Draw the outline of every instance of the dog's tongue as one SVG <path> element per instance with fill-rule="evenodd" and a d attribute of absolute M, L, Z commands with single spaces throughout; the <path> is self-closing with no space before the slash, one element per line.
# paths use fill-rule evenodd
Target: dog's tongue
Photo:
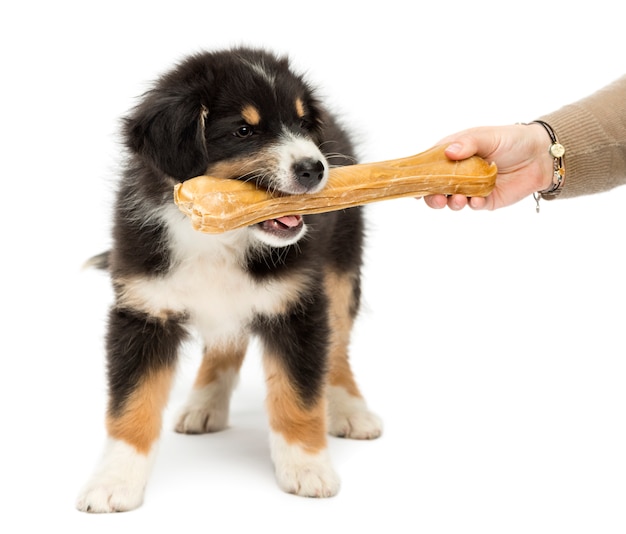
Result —
<path fill-rule="evenodd" d="M 299 225 L 301 220 L 301 217 L 296 215 L 291 215 L 289 216 L 284 216 L 276 219 L 276 221 L 289 228 L 291 228 L 295 227 Z"/>

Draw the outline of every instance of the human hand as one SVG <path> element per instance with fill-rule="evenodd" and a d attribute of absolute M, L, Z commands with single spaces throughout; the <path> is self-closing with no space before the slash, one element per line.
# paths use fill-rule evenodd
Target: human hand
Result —
<path fill-rule="evenodd" d="M 448 145 L 445 152 L 446 156 L 453 160 L 460 160 L 477 155 L 490 162 L 495 162 L 498 168 L 498 173 L 494 189 L 488 197 L 466 197 L 462 195 L 430 195 L 424 197 L 425 204 L 434 209 L 449 208 L 456 211 L 468 206 L 476 210 L 493 210 L 511 205 L 535 192 L 549 188 L 552 182 L 553 159 L 548 150 L 550 142 L 543 127 L 535 122 L 527 125 L 522 124 L 490 127 L 486 126 L 468 129 L 444 138 L 437 144 Z"/>

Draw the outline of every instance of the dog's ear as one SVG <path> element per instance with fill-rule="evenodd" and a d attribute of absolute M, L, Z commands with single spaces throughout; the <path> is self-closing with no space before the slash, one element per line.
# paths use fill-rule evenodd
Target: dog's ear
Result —
<path fill-rule="evenodd" d="M 172 89 L 156 88 L 146 94 L 143 99 L 130 116 L 124 119 L 123 128 L 127 147 L 134 153 L 147 160 L 159 170 L 180 181 L 202 174 L 206 169 L 208 162 L 204 131 L 204 120 L 208 111 L 199 94 L 193 91 L 188 92 Z"/>

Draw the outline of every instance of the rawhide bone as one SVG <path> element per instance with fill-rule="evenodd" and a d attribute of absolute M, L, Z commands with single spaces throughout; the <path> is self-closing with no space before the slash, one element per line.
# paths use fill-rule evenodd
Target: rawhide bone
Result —
<path fill-rule="evenodd" d="M 488 195 L 494 187 L 497 171 L 496 165 L 476 156 L 460 161 L 451 161 L 444 155 L 444 146 L 439 146 L 410 157 L 381 162 L 360 164 L 330 169 L 326 186 L 320 192 L 290 195 L 258 189 L 253 182 L 204 176 L 195 177 L 175 186 L 174 199 L 180 210 L 191 218 L 194 229 L 207 233 L 219 233 L 268 220 L 290 215 L 299 215 L 325 212 L 357 206 L 379 201 L 404 197 L 418 197 L 435 194 L 474 196 L 483 197 Z"/>

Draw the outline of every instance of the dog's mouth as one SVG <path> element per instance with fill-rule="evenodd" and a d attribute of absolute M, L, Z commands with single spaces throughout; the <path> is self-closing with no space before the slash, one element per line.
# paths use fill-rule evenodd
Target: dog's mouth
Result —
<path fill-rule="evenodd" d="M 290 215 L 268 220 L 258 223 L 257 225 L 265 232 L 281 239 L 290 239 L 298 235 L 302 230 L 304 223 L 302 217 L 299 215 Z"/>

